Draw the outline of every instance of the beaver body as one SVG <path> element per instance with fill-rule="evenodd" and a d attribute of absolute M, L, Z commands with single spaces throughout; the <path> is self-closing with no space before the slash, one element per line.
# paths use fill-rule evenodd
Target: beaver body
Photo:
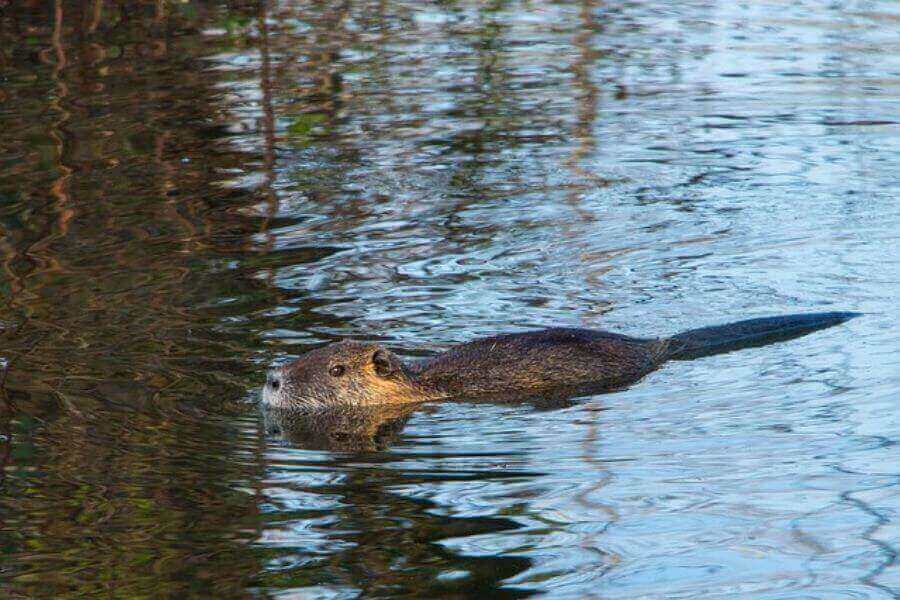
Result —
<path fill-rule="evenodd" d="M 691 330 L 668 338 L 648 339 L 595 330 L 558 328 L 484 338 L 454 347 L 432 358 L 408 364 L 380 345 L 349 341 L 339 342 L 308 352 L 295 361 L 269 372 L 262 399 L 267 405 L 280 408 L 332 407 L 338 405 L 363 406 L 412 403 L 451 398 L 472 399 L 487 397 L 527 397 L 563 393 L 596 393 L 623 388 L 637 381 L 669 360 L 695 358 L 792 338 L 841 323 L 855 317 L 857 313 L 831 312 L 753 319 L 730 324 Z"/>
<path fill-rule="evenodd" d="M 412 365 L 410 371 L 415 381 L 426 389 L 439 391 L 446 395 L 465 398 L 522 393 L 544 393 L 559 388 L 571 388 L 588 385 L 601 389 L 615 389 L 631 384 L 655 369 L 666 360 L 668 341 L 641 339 L 608 332 L 582 329 L 555 328 L 530 332 L 489 337 L 458 346 L 431 359 Z"/>

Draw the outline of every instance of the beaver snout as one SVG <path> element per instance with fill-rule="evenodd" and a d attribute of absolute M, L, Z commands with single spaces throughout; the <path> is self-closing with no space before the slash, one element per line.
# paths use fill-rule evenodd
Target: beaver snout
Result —
<path fill-rule="evenodd" d="M 266 371 L 266 381 L 262 390 L 262 400 L 266 405 L 275 406 L 281 404 L 285 390 L 285 375 L 282 368 L 272 368 Z"/>
<path fill-rule="evenodd" d="M 266 375 L 266 387 L 274 392 L 276 392 L 280 389 L 281 385 L 281 375 L 277 371 L 269 369 Z"/>

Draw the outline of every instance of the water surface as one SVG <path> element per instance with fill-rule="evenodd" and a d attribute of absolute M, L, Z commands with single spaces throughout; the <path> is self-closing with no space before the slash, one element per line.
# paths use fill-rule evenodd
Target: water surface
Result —
<path fill-rule="evenodd" d="M 478 595 L 628 598 L 895 598 L 900 596 L 900 458 L 900 333 L 900 151 L 900 12 L 893 2 L 485 2 L 110 2 L 11 2 L 0 8 L 0 357 L 4 368 L 0 438 L 0 590 L 22 596 L 318 597 Z M 338 449 L 269 429 L 253 403 L 263 367 L 340 337 L 379 341 L 406 355 L 422 355 L 479 335 L 553 325 L 595 327 L 648 337 L 747 317 L 817 310 L 856 310 L 866 317 L 791 342 L 667 366 L 628 390 L 556 406 L 441 404 L 366 420 L 371 444 Z"/>

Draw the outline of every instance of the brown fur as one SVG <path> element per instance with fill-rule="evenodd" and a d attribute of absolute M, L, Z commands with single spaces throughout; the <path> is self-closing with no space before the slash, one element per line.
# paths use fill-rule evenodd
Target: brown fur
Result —
<path fill-rule="evenodd" d="M 379 345 L 348 341 L 342 341 L 308 352 L 296 361 L 270 372 L 263 396 L 264 402 L 270 406 L 285 408 L 298 407 L 308 408 L 331 407 L 336 405 L 365 406 L 384 404 L 405 404 L 424 401 L 432 397 L 409 376 L 407 367 L 392 353 Z M 329 373 L 333 367 L 343 367 L 343 373 L 337 377 Z M 273 390 L 271 386 L 272 380 L 278 380 L 278 390 Z"/>
<path fill-rule="evenodd" d="M 428 389 L 436 389 L 455 397 L 501 396 L 508 394 L 542 394 L 561 387 L 571 388 L 588 384 L 598 390 L 618 388 L 634 382 L 653 370 L 660 364 L 665 344 L 657 340 L 644 340 L 610 333 L 580 329 L 550 329 L 539 331 L 490 337 L 459 346 L 411 368 L 418 383 Z"/>

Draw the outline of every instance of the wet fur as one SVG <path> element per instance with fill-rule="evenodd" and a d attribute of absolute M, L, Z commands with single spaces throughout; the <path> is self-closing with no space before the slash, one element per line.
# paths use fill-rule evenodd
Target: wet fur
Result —
<path fill-rule="evenodd" d="M 531 332 L 490 337 L 456 347 L 436 357 L 410 367 L 417 382 L 425 388 L 439 390 L 451 396 L 468 397 L 522 393 L 538 394 L 561 387 L 575 387 L 591 383 L 596 390 L 614 389 L 630 384 L 657 368 L 664 358 L 666 343 L 658 340 L 645 340 L 594 330 L 557 328 Z"/>

